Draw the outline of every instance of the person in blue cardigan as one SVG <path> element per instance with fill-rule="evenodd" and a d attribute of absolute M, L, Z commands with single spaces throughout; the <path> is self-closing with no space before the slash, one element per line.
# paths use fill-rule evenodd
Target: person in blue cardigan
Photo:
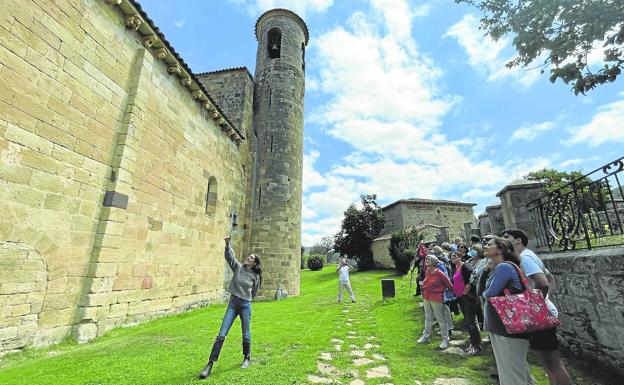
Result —
<path fill-rule="evenodd" d="M 204 379 L 210 375 L 213 365 L 218 359 L 222 347 L 225 339 L 235 319 L 239 316 L 241 319 L 243 338 L 242 343 L 244 359 L 240 367 L 244 369 L 250 365 L 251 335 L 250 331 L 251 311 L 251 304 L 252 300 L 257 294 L 262 282 L 262 274 L 261 261 L 258 255 L 252 254 L 246 257 L 242 263 L 236 260 L 233 249 L 230 244 L 230 237 L 225 237 L 225 249 L 224 256 L 227 263 L 233 271 L 233 276 L 227 291 L 231 294 L 229 303 L 218 334 L 214 342 L 208 363 L 204 368 L 199 375 L 199 379 Z"/>

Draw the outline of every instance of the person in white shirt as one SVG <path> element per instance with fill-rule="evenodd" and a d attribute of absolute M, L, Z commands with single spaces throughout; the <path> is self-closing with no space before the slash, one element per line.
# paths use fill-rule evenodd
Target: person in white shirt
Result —
<path fill-rule="evenodd" d="M 340 265 L 337 268 L 337 270 L 339 277 L 338 303 L 342 302 L 342 297 L 343 289 L 346 289 L 350 296 L 351 302 L 355 303 L 356 302 L 350 283 L 349 274 L 349 270 L 352 269 L 348 264 L 346 259 L 341 259 Z"/>
<path fill-rule="evenodd" d="M 521 262 L 520 267 L 525 274 L 531 287 L 542 291 L 544 295 L 546 305 L 552 315 L 558 316 L 558 312 L 555 306 L 548 297 L 548 293 L 552 283 L 554 283 L 554 279 L 537 255 L 526 247 L 528 243 L 528 237 L 526 233 L 519 229 L 505 229 L 502 233 L 504 238 L 510 241 L 514 246 L 514 250 Z M 555 328 L 531 333 L 529 340 L 531 348 L 532 348 L 540 353 L 547 370 L 551 385 L 571 385 L 572 381 L 562 361 L 558 348 L 558 342 Z"/>

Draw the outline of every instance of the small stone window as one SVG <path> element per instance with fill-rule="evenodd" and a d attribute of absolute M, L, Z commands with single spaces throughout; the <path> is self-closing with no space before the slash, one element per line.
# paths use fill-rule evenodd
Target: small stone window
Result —
<path fill-rule="evenodd" d="M 206 199 L 206 204 L 205 211 L 206 215 L 210 216 L 214 216 L 216 212 L 217 198 L 217 187 L 218 187 L 216 178 L 213 176 L 209 177 Z"/>
<path fill-rule="evenodd" d="M 302 70 L 305 70 L 305 45 L 302 41 L 301 45 L 302 53 Z"/>
<path fill-rule="evenodd" d="M 279 28 L 273 28 L 268 31 L 268 46 L 267 46 L 269 57 L 270 59 L 280 58 L 281 44 L 281 32 Z"/>

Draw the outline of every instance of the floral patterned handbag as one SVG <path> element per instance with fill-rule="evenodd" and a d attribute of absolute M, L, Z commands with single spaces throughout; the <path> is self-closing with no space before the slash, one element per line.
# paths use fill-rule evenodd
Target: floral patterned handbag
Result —
<path fill-rule="evenodd" d="M 530 288 L 526 277 L 516 264 L 510 263 L 516 270 L 525 288 L 524 292 L 517 294 L 513 294 L 506 288 L 503 296 L 492 297 L 488 298 L 489 303 L 493 306 L 500 318 L 505 328 L 506 332 L 510 334 L 526 333 L 555 328 L 561 324 L 558 318 L 550 314 L 544 300 L 543 294 L 540 290 Z"/>

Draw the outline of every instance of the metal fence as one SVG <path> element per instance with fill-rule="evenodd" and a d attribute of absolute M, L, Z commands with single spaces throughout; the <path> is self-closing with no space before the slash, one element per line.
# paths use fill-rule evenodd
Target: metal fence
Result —
<path fill-rule="evenodd" d="M 624 244 L 624 189 L 620 180 L 624 177 L 624 156 L 599 168 L 531 202 L 527 206 L 534 226 L 538 247 L 553 250 L 593 249 L 598 247 L 620 245 Z"/>

